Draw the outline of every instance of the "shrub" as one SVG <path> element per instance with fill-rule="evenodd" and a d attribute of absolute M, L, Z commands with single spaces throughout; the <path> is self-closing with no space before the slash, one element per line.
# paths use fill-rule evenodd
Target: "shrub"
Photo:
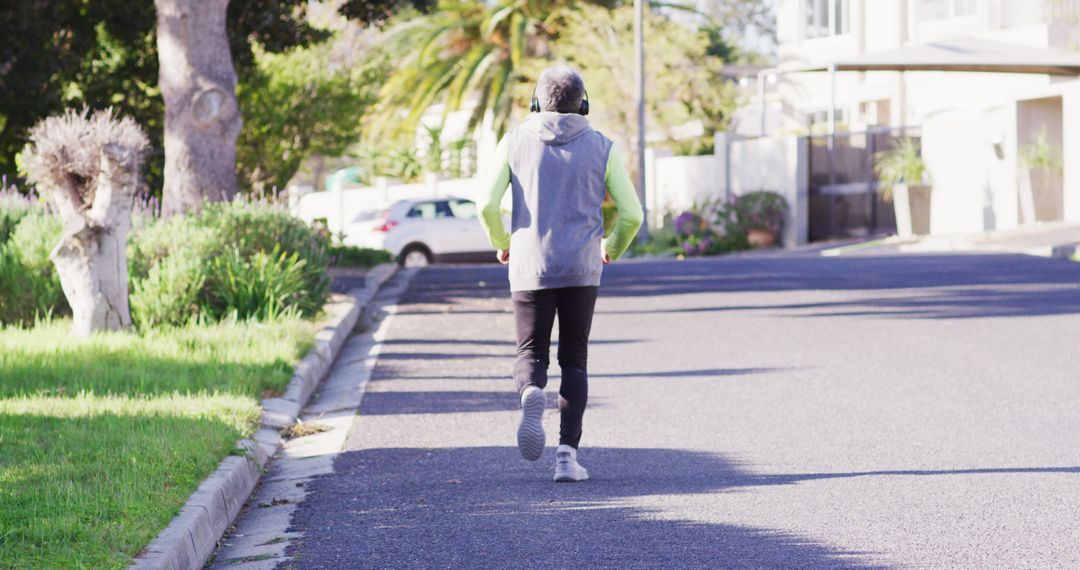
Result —
<path fill-rule="evenodd" d="M 709 254 L 717 240 L 717 236 L 705 219 L 697 211 L 688 211 L 682 213 L 673 220 L 672 224 L 674 232 L 678 240 L 678 246 L 683 254 L 688 256 Z"/>
<path fill-rule="evenodd" d="M 633 245 L 631 250 L 634 255 L 654 255 L 669 256 L 681 253 L 681 248 L 679 248 L 679 240 L 672 228 L 670 216 L 665 216 L 665 223 L 662 227 L 650 230 L 649 239 L 643 242 L 638 242 Z"/>
<path fill-rule="evenodd" d="M 0 246 L 7 242 L 19 222 L 27 215 L 41 210 L 36 204 L 32 196 L 25 196 L 16 192 L 0 190 Z"/>
<path fill-rule="evenodd" d="M 735 207 L 739 220 L 749 229 L 756 229 L 777 232 L 781 231 L 787 206 L 786 201 L 782 196 L 776 193 L 767 191 L 754 191 L 741 196 L 736 200 Z"/>
<path fill-rule="evenodd" d="M 30 324 L 35 318 L 47 315 L 67 313 L 69 309 L 49 253 L 59 240 L 62 225 L 58 219 L 44 212 L 37 211 L 25 214 L 15 228 L 7 242 L 0 247 L 0 324 Z"/>
<path fill-rule="evenodd" d="M 390 252 L 383 250 L 343 245 L 335 245 L 330 248 L 330 265 L 337 267 L 372 267 L 381 263 L 386 263 L 392 260 Z"/>
<path fill-rule="evenodd" d="M 144 278 L 131 278 L 130 302 L 133 321 L 143 328 L 167 324 L 181 324 L 191 321 L 198 321 L 202 316 L 199 296 L 206 281 L 206 273 L 203 260 L 198 257 L 193 249 L 182 249 L 162 259 L 151 267 Z"/>
<path fill-rule="evenodd" d="M 329 292 L 329 280 L 325 272 L 330 259 L 329 236 L 306 225 L 278 206 L 269 203 L 240 200 L 232 203 L 209 204 L 198 214 L 151 221 L 134 233 L 129 250 L 133 297 L 133 317 L 140 327 L 166 323 L 180 324 L 199 319 L 215 320 L 234 314 L 244 318 L 273 318 L 285 312 L 294 311 L 305 316 L 318 313 Z"/>
<path fill-rule="evenodd" d="M 718 212 L 718 221 L 725 229 L 725 234 L 733 239 L 740 238 L 744 240 L 747 233 L 751 230 L 765 230 L 779 234 L 783 227 L 783 222 L 787 207 L 785 198 L 777 193 L 766 191 L 753 191 L 738 197 L 731 203 Z"/>
<path fill-rule="evenodd" d="M 207 290 L 210 305 L 217 315 L 233 315 L 238 319 L 272 320 L 294 312 L 309 313 L 317 311 L 305 287 L 305 274 L 306 260 L 300 258 L 297 252 L 289 254 L 276 247 L 270 252 L 256 252 L 248 258 L 237 248 L 214 260 Z"/>
<path fill-rule="evenodd" d="M 920 142 L 916 139 L 911 137 L 904 137 L 896 140 L 894 148 L 874 154 L 874 170 L 878 178 L 878 184 L 883 190 L 883 194 L 887 199 L 891 199 L 892 186 L 903 183 L 919 186 L 928 180 L 926 165 L 921 156 Z"/>

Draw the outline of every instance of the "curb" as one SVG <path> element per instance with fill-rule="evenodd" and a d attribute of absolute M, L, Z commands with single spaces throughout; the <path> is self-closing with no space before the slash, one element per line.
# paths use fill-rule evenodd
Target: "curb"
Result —
<path fill-rule="evenodd" d="M 280 430 L 292 426 L 319 383 L 326 375 L 363 311 L 386 281 L 397 272 L 397 264 L 377 265 L 368 272 L 366 287 L 332 299 L 325 307 L 329 317 L 315 336 L 315 345 L 299 362 L 283 396 L 262 400 L 263 414 L 260 427 L 252 437 L 239 442 L 238 447 L 244 450 L 246 457 L 232 456 L 225 458 L 213 473 L 203 481 L 169 524 L 132 562 L 130 569 L 157 569 L 195 570 L 201 568 L 215 551 L 217 543 L 237 516 L 258 482 L 267 464 L 281 447 Z"/>

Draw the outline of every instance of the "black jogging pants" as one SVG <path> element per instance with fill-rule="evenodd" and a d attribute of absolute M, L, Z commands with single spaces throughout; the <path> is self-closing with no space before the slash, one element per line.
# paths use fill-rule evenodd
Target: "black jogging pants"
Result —
<path fill-rule="evenodd" d="M 597 286 L 585 286 L 513 292 L 511 296 L 514 308 L 518 346 L 514 374 L 519 395 L 529 385 L 546 388 L 551 334 L 556 314 L 559 321 L 558 361 L 563 374 L 559 392 L 560 422 L 560 443 L 578 447 L 582 432 L 582 421 L 588 397 L 587 360 L 589 335 L 598 291 Z"/>

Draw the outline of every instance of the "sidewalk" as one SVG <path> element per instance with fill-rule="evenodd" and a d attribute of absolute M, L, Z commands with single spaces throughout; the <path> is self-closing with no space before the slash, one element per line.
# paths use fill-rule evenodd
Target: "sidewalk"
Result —
<path fill-rule="evenodd" d="M 1059 222 L 1053 222 L 1012 229 L 963 234 L 932 235 L 906 239 L 897 236 L 822 250 L 822 255 L 828 257 L 853 254 L 870 255 L 889 253 L 1009 253 L 1074 260 L 1080 245 L 1080 224 Z"/>

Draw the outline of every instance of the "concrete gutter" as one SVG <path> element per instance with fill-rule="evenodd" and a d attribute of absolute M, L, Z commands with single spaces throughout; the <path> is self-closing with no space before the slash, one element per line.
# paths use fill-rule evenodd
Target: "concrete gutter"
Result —
<path fill-rule="evenodd" d="M 262 400 L 263 415 L 260 429 L 249 439 L 241 440 L 238 445 L 244 452 L 244 456 L 231 456 L 224 459 L 210 476 L 203 481 L 170 523 L 133 561 L 131 569 L 160 569 L 191 570 L 202 568 L 214 551 L 218 542 L 237 516 L 261 477 L 268 462 L 281 448 L 281 430 L 292 426 L 319 383 L 328 373 L 344 342 L 349 337 L 365 307 L 372 301 L 380 288 L 397 270 L 396 264 L 381 264 L 367 273 L 365 288 L 354 290 L 347 295 L 335 295 L 324 309 L 329 317 L 315 337 L 315 345 L 296 366 L 290 383 L 282 396 Z"/>

